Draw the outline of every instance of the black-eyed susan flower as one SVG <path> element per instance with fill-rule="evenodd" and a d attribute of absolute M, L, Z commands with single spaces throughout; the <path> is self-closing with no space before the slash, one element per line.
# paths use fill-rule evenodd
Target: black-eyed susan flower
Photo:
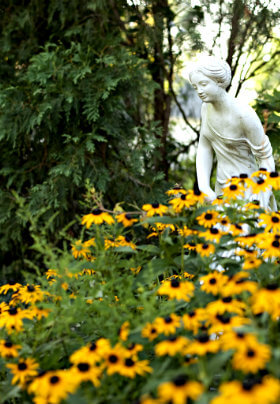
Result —
<path fill-rule="evenodd" d="M 8 291 L 13 290 L 11 291 L 15 292 L 22 286 L 21 284 L 14 281 L 10 281 L 9 283 L 1 286 L 0 289 L 0 294 L 7 294 Z"/>
<path fill-rule="evenodd" d="M 72 256 L 73 255 L 75 259 L 82 258 L 87 259 L 91 252 L 89 246 L 82 242 L 81 240 L 78 240 L 72 244 L 71 245 L 72 249 L 71 247 Z"/>
<path fill-rule="evenodd" d="M 22 349 L 21 348 L 21 346 L 13 343 L 9 340 L 0 340 L 0 356 L 7 359 L 8 358 L 14 358 L 18 356 L 18 350 Z"/>
<path fill-rule="evenodd" d="M 12 384 L 16 384 L 17 383 L 23 386 L 25 385 L 27 381 L 36 376 L 38 373 L 37 369 L 39 368 L 39 364 L 32 358 L 27 358 L 25 359 L 20 359 L 18 363 L 14 364 L 7 364 L 6 367 L 10 369 L 10 370 L 13 375 Z"/>
<path fill-rule="evenodd" d="M 239 294 L 246 291 L 251 293 L 251 294 L 255 292 L 258 288 L 258 284 L 255 282 L 250 280 L 249 277 L 249 273 L 247 272 L 241 271 L 230 277 L 228 281 L 221 290 L 220 292 L 222 296 L 231 296 L 237 294 Z"/>
<path fill-rule="evenodd" d="M 189 197 L 188 199 L 188 194 L 184 194 L 180 196 L 169 201 L 169 204 L 171 204 L 175 212 L 176 213 L 180 213 L 184 208 L 188 208 L 194 204 L 192 200 Z"/>
<path fill-rule="evenodd" d="M 201 255 L 202 257 L 206 256 L 207 257 L 211 255 L 215 252 L 215 246 L 213 244 L 209 243 L 201 243 L 203 244 L 198 244 L 196 245 L 196 249 L 197 253 Z"/>
<path fill-rule="evenodd" d="M 254 200 L 249 202 L 244 205 L 244 208 L 247 210 L 260 209 L 260 201 L 255 199 Z"/>
<path fill-rule="evenodd" d="M 233 184 L 233 183 L 223 188 L 223 193 L 224 197 L 230 200 L 231 199 L 236 199 L 236 198 L 244 196 L 245 189 L 243 185 L 241 183 L 237 184 Z"/>
<path fill-rule="evenodd" d="M 131 343 L 127 346 L 126 351 L 126 356 L 129 357 L 137 357 L 138 352 L 142 351 L 143 349 L 143 345 L 134 343 Z"/>
<path fill-rule="evenodd" d="M 278 235 L 276 234 L 271 233 L 267 233 L 264 235 L 263 233 L 263 237 L 259 237 L 259 238 L 256 244 L 259 248 L 264 250 L 262 254 L 263 258 L 276 258 L 280 257 L 280 240 Z"/>
<path fill-rule="evenodd" d="M 29 303 L 33 304 L 37 302 L 42 301 L 47 294 L 46 292 L 42 291 L 40 285 L 32 285 L 28 284 L 26 285 L 21 287 L 16 295 L 16 300 L 26 304 L 30 304 Z"/>
<path fill-rule="evenodd" d="M 105 361 L 105 363 L 107 370 L 107 375 L 111 375 L 115 373 L 120 373 L 120 369 L 122 366 L 123 361 L 126 357 L 126 350 L 122 345 L 118 343 L 113 347 L 106 352 L 103 357 Z"/>
<path fill-rule="evenodd" d="M 166 193 L 168 196 L 180 194 L 186 194 L 189 192 L 185 190 L 185 189 L 178 185 L 175 185 L 173 188 L 167 191 L 166 192 Z"/>
<path fill-rule="evenodd" d="M 24 310 L 14 307 L 9 307 L 9 309 L 3 312 L 0 318 L 0 328 L 5 327 L 8 332 L 9 333 L 15 331 L 21 331 L 22 329 L 23 322 L 23 318 L 27 318 L 32 319 L 33 316 L 30 313 L 28 309 Z"/>
<path fill-rule="evenodd" d="M 260 217 L 259 225 L 264 227 L 264 231 L 267 232 L 267 231 L 280 232 L 280 213 L 278 212 L 274 212 L 270 214 L 265 213 L 261 214 L 260 213 L 259 219 Z"/>
<path fill-rule="evenodd" d="M 133 217 L 131 214 L 126 213 L 122 213 L 116 216 L 117 222 L 122 224 L 125 227 L 129 227 L 133 225 L 134 223 L 138 222 L 138 219 L 134 218 Z"/>
<path fill-rule="evenodd" d="M 157 317 L 154 322 L 156 326 L 159 333 L 162 333 L 166 335 L 174 334 L 176 331 L 176 329 L 180 327 L 180 317 L 174 313 L 172 313 L 168 316 L 164 317 Z"/>
<path fill-rule="evenodd" d="M 194 203 L 192 204 L 198 203 L 203 204 L 207 195 L 202 192 L 198 189 L 194 189 L 196 190 L 190 190 L 189 193 L 188 198 Z"/>
<path fill-rule="evenodd" d="M 150 217 L 157 215 L 162 216 L 168 211 L 168 207 L 157 202 L 150 204 L 146 204 L 142 206 L 142 209 L 147 212 L 147 216 Z"/>
<path fill-rule="evenodd" d="M 111 348 L 110 342 L 109 340 L 104 338 L 101 338 L 97 340 L 97 341 L 89 343 L 87 345 L 82 347 L 74 352 L 70 357 L 70 362 L 74 364 L 85 361 L 89 361 L 91 365 L 101 360 L 104 356 Z"/>
<path fill-rule="evenodd" d="M 239 223 L 234 223 L 230 225 L 229 232 L 231 234 L 234 236 L 237 236 L 243 233 L 244 231 L 244 225 L 243 225 Z"/>
<path fill-rule="evenodd" d="M 257 258 L 247 258 L 242 265 L 242 269 L 245 270 L 257 269 L 262 263 L 262 260 Z"/>
<path fill-rule="evenodd" d="M 125 341 L 129 338 L 128 337 L 130 330 L 130 323 L 127 321 L 125 321 L 120 328 L 118 333 L 119 337 L 120 340 Z"/>
<path fill-rule="evenodd" d="M 214 353 L 218 352 L 220 348 L 220 344 L 219 340 L 210 339 L 209 335 L 207 333 L 203 333 L 199 335 L 198 335 L 194 341 L 191 341 L 185 351 L 185 354 L 188 354 L 202 356 L 206 355 L 208 353 Z"/>
<path fill-rule="evenodd" d="M 117 247 L 124 247 L 124 246 L 132 248 L 134 251 L 136 248 L 136 244 L 132 242 L 132 236 L 128 234 L 124 236 L 121 236 L 123 235 L 118 236 L 115 240 L 114 246 Z"/>
<path fill-rule="evenodd" d="M 172 380 L 173 381 L 163 383 L 159 385 L 158 390 L 158 395 L 161 400 L 165 403 L 169 402 L 173 404 L 184 404 L 187 402 L 188 398 L 195 401 L 203 393 L 204 389 L 202 384 L 196 381 L 191 380 L 190 381 L 186 375 L 179 375 Z"/>
<path fill-rule="evenodd" d="M 267 173 L 267 183 L 273 187 L 273 189 L 278 190 L 280 189 L 280 177 L 278 172 L 274 171 L 273 172 Z"/>
<path fill-rule="evenodd" d="M 265 192 L 271 187 L 266 179 L 262 178 L 258 178 L 256 182 L 254 180 L 252 183 L 252 193 L 255 194 L 259 194 L 261 192 Z"/>
<path fill-rule="evenodd" d="M 245 311 L 246 307 L 246 304 L 242 301 L 235 299 L 234 299 L 230 296 L 228 296 L 221 299 L 213 301 L 209 303 L 208 304 L 205 309 L 207 313 L 211 313 L 212 315 L 221 314 L 221 315 L 225 313 L 226 312 L 231 313 L 235 313 L 239 315 L 243 315 Z"/>
<path fill-rule="evenodd" d="M 234 369 L 240 370 L 244 373 L 257 373 L 261 369 L 265 368 L 266 364 L 270 359 L 271 355 L 270 349 L 269 345 L 257 343 L 259 342 L 254 343 L 250 342 L 247 346 L 240 346 L 238 350 L 235 353 L 232 359 L 232 365 Z"/>
<path fill-rule="evenodd" d="M 224 233 L 220 230 L 218 228 L 212 227 L 210 228 L 204 232 L 202 232 L 198 233 L 199 237 L 203 237 L 205 240 L 210 241 L 217 243 L 219 243 L 221 238 L 222 237 Z"/>
<path fill-rule="evenodd" d="M 180 336 L 173 336 L 168 339 L 164 341 L 162 341 L 155 345 L 155 352 L 157 356 L 161 356 L 166 355 L 173 356 L 177 354 L 182 354 L 187 346 L 189 341 L 186 337 Z"/>
<path fill-rule="evenodd" d="M 138 267 L 131 267 L 130 270 L 136 275 L 141 271 L 142 267 L 140 266 L 136 266 Z"/>
<path fill-rule="evenodd" d="M 245 260 L 250 259 L 256 259 L 258 255 L 258 253 L 255 249 L 251 248 L 242 248 L 238 247 L 238 249 L 236 251 L 236 255 L 240 256 L 245 258 Z"/>
<path fill-rule="evenodd" d="M 82 383 L 82 382 L 86 382 L 88 381 L 92 383 L 97 388 L 100 384 L 100 378 L 102 374 L 102 368 L 97 366 L 92 365 L 89 361 L 84 360 L 86 361 L 79 362 L 72 366 L 69 372 L 78 385 Z"/>
<path fill-rule="evenodd" d="M 144 360 L 138 361 L 140 360 L 134 360 L 134 359 L 130 357 L 123 360 L 121 365 L 119 369 L 119 373 L 123 376 L 131 378 L 134 378 L 137 374 L 142 376 L 146 374 L 147 373 L 152 373 L 153 369 L 149 366 L 149 362 L 148 360 Z"/>
<path fill-rule="evenodd" d="M 200 282 L 201 284 L 200 288 L 207 293 L 211 293 L 211 294 L 215 295 L 219 294 L 228 280 L 228 276 L 222 273 L 217 271 L 216 271 L 211 272 L 211 273 L 200 278 Z"/>
<path fill-rule="evenodd" d="M 186 249 L 191 250 L 189 251 L 194 251 L 196 250 L 196 246 L 197 244 L 195 242 L 191 241 L 189 242 L 183 245 L 185 246 L 182 246 Z"/>
<path fill-rule="evenodd" d="M 238 381 L 236 380 L 222 383 L 219 389 L 219 395 L 210 401 L 210 404 L 224 404 L 228 403 L 233 404 L 238 404 L 242 403 L 251 404 L 272 404 L 276 403 L 279 397 L 280 393 L 280 384 L 278 380 L 270 376 L 266 376 L 262 379 L 258 378 L 259 377 L 253 378 L 246 378 L 242 381 Z"/>
<path fill-rule="evenodd" d="M 82 218 L 82 225 L 85 225 L 87 229 L 91 227 L 92 224 L 100 225 L 104 223 L 108 223 L 106 224 L 111 225 L 115 222 L 113 217 L 110 214 L 99 209 L 96 209 L 92 211 L 92 213 L 85 215 Z"/>
<path fill-rule="evenodd" d="M 239 349 L 242 345 L 242 347 L 247 348 L 250 344 L 252 345 L 257 343 L 257 339 L 254 334 L 244 332 L 242 329 L 238 329 L 240 330 L 230 330 L 222 334 L 220 338 L 221 346 L 222 350 L 228 350 L 235 349 L 233 350 Z"/>
<path fill-rule="evenodd" d="M 182 237 L 186 237 L 192 235 L 194 235 L 198 233 L 196 230 L 189 229 L 187 226 L 183 226 L 183 228 L 178 228 L 178 232 Z"/>
<path fill-rule="evenodd" d="M 213 227 L 217 223 L 219 215 L 218 212 L 212 210 L 207 210 L 207 211 L 200 215 L 201 216 L 196 217 L 197 222 L 198 220 L 199 225 L 209 228 Z"/>
<path fill-rule="evenodd" d="M 147 323 L 142 329 L 141 334 L 144 338 L 148 338 L 151 342 L 152 341 L 158 337 L 159 333 L 160 333 L 156 324 L 152 323 Z"/>
<path fill-rule="evenodd" d="M 185 329 L 190 330 L 195 334 L 197 334 L 199 329 L 202 325 L 202 324 L 207 318 L 207 316 L 204 308 L 198 308 L 196 310 L 190 311 L 182 316 L 182 320 Z"/>
<path fill-rule="evenodd" d="M 266 312 L 270 314 L 274 320 L 278 320 L 280 313 L 280 289 L 276 283 L 272 283 L 263 288 L 258 290 L 251 296 L 250 300 L 251 306 L 253 313 L 257 315 L 257 314 L 261 313 Z"/>
<path fill-rule="evenodd" d="M 55 371 L 45 372 L 39 375 L 32 381 L 28 387 L 29 393 L 33 393 L 36 397 L 34 399 L 36 403 L 45 403 L 58 404 L 77 389 L 78 384 L 76 379 L 72 375 L 71 371 L 67 370 L 57 370 Z"/>
<path fill-rule="evenodd" d="M 206 323 L 206 324 L 209 328 L 209 333 L 219 333 L 228 331 L 242 326 L 250 323 L 250 319 L 246 318 L 247 317 L 235 316 L 231 316 L 227 313 L 222 314 L 218 314 L 212 315 L 214 314 L 209 313 L 208 319 Z"/>
<path fill-rule="evenodd" d="M 169 281 L 165 281 L 160 287 L 157 292 L 157 294 L 162 295 L 167 295 L 170 299 L 174 299 L 188 301 L 190 300 L 194 293 L 195 288 L 193 283 L 186 281 L 180 281 L 177 279 L 173 279 Z"/>

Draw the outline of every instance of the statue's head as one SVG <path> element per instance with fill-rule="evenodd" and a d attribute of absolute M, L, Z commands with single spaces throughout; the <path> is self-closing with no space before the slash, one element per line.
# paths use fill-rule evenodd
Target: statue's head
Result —
<path fill-rule="evenodd" d="M 197 72 L 201 73 L 215 82 L 222 88 L 225 89 L 228 87 L 231 81 L 231 70 L 227 62 L 212 56 L 208 56 L 194 65 L 189 74 L 189 79 L 192 84 L 192 75 Z"/>

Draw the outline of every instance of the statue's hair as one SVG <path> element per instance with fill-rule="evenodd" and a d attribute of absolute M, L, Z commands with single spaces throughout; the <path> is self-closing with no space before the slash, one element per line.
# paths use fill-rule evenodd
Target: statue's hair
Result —
<path fill-rule="evenodd" d="M 195 64 L 191 71 L 190 70 L 189 76 L 190 82 L 192 74 L 196 72 L 200 72 L 217 83 L 221 87 L 225 89 L 228 87 L 231 81 L 231 71 L 230 67 L 226 61 L 209 56 L 201 61 Z"/>

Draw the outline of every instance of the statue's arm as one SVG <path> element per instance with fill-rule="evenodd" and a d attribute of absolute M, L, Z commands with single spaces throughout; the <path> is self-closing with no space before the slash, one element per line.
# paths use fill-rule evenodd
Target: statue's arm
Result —
<path fill-rule="evenodd" d="M 196 162 L 196 170 L 197 174 L 198 186 L 201 192 L 205 193 L 208 197 L 207 199 L 210 201 L 215 200 L 216 196 L 215 192 L 211 189 L 210 184 L 210 178 L 212 169 L 213 161 L 213 150 L 211 145 L 208 139 L 204 136 L 202 130 L 200 137 L 197 151 Z"/>
<path fill-rule="evenodd" d="M 254 110 L 249 107 L 250 109 L 246 111 L 246 115 L 243 119 L 243 124 L 247 137 L 251 144 L 256 146 L 255 155 L 259 161 L 259 167 L 265 168 L 269 171 L 275 171 L 275 164 L 272 152 L 272 148 L 269 139 L 265 134 L 260 120 Z"/>

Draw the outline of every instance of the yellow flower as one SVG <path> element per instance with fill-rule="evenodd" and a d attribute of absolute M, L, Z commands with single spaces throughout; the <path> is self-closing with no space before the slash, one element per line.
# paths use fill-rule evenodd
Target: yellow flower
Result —
<path fill-rule="evenodd" d="M 150 204 L 146 204 L 142 206 L 142 209 L 147 212 L 147 216 L 150 217 L 151 217 L 158 214 L 159 215 L 161 216 L 168 211 L 168 207 L 158 203 L 159 202 L 157 202 Z"/>
<path fill-rule="evenodd" d="M 74 352 L 70 357 L 70 362 L 74 364 L 76 364 L 80 362 L 88 361 L 91 363 L 89 364 L 94 364 L 102 359 L 103 357 L 111 348 L 109 340 L 108 340 L 104 338 L 99 338 L 96 342 L 92 342 L 82 347 Z"/>
<path fill-rule="evenodd" d="M 58 404 L 77 389 L 77 380 L 73 378 L 71 371 L 67 370 L 57 370 L 44 373 L 35 378 L 28 387 L 28 392 L 35 394 L 36 399 L 36 403 L 54 404 Z"/>
<path fill-rule="evenodd" d="M 119 337 L 122 341 L 126 341 L 128 338 L 130 326 L 130 323 L 127 321 L 125 321 L 122 325 L 119 330 L 119 334 L 118 332 Z"/>
<path fill-rule="evenodd" d="M 155 352 L 157 356 L 161 356 L 166 355 L 173 356 L 177 354 L 177 353 L 181 354 L 185 351 L 184 350 L 188 344 L 189 340 L 186 338 L 182 336 L 173 336 L 175 337 L 170 337 L 168 340 L 162 341 L 155 345 Z"/>
<path fill-rule="evenodd" d="M 178 316 L 174 313 L 170 314 L 170 315 L 163 318 L 161 317 L 157 317 L 154 322 L 155 325 L 159 333 L 163 333 L 166 335 L 174 334 L 176 332 L 176 328 L 180 327 L 180 317 Z"/>
<path fill-rule="evenodd" d="M 205 309 L 201 308 L 197 308 L 196 310 L 188 312 L 182 316 L 182 320 L 184 325 L 184 328 L 190 330 L 196 335 L 198 331 L 202 324 L 207 318 L 207 316 L 205 312 Z"/>
<path fill-rule="evenodd" d="M 261 259 L 253 258 L 249 258 L 245 260 L 242 266 L 242 269 L 245 270 L 249 270 L 258 268 L 262 263 L 262 261 Z"/>
<path fill-rule="evenodd" d="M 257 245 L 259 248 L 264 250 L 262 256 L 265 258 L 269 258 L 280 257 L 280 242 L 279 235 L 271 233 L 265 233 L 262 238 L 259 238 Z"/>
<path fill-rule="evenodd" d="M 230 296 L 226 296 L 228 297 L 225 297 L 220 300 L 218 300 L 211 302 L 207 305 L 205 309 L 207 313 L 211 313 L 212 315 L 223 314 L 226 312 L 233 313 L 235 313 L 239 315 L 243 315 L 245 311 L 246 307 L 245 303 L 236 299 L 234 299 Z"/>
<path fill-rule="evenodd" d="M 251 344 L 256 344 L 257 342 L 255 335 L 243 332 L 242 330 L 229 330 L 224 333 L 220 338 L 221 346 L 223 350 L 240 349 L 240 347 L 244 347 L 246 348 Z"/>
<path fill-rule="evenodd" d="M 228 199 L 236 199 L 236 198 L 244 196 L 245 189 L 243 185 L 241 184 L 231 184 L 228 186 L 223 188 L 223 195 Z"/>
<path fill-rule="evenodd" d="M 170 203 L 172 205 L 174 210 L 176 213 L 180 213 L 184 208 L 188 208 L 194 204 L 194 202 L 190 199 L 189 199 L 187 194 L 184 194 L 180 196 L 169 201 L 169 205 Z"/>
<path fill-rule="evenodd" d="M 268 181 L 265 180 L 267 179 L 259 178 L 256 182 L 252 182 L 252 190 L 253 194 L 258 194 L 258 193 L 267 191 L 267 190 L 272 187 L 270 186 Z"/>
<path fill-rule="evenodd" d="M 209 329 L 209 333 L 217 333 L 229 331 L 233 329 L 234 328 L 240 327 L 251 322 L 248 318 L 237 316 L 230 317 L 227 313 L 222 314 L 215 314 L 209 313 L 209 317 L 206 326 L 207 324 L 210 328 Z"/>
<path fill-rule="evenodd" d="M 8 358 L 14 358 L 18 356 L 18 350 L 22 348 L 20 347 L 22 346 L 14 344 L 9 340 L 0 340 L 0 356 L 7 359 Z"/>
<path fill-rule="evenodd" d="M 274 232 L 280 232 L 280 215 L 278 212 L 274 212 L 269 214 L 264 213 L 259 215 L 260 220 L 259 225 L 261 226 L 265 226 L 264 231 L 267 232 L 271 230 Z"/>
<path fill-rule="evenodd" d="M 245 291 L 247 291 L 251 293 L 255 292 L 258 286 L 257 283 L 248 279 L 249 275 L 248 272 L 240 271 L 231 277 L 221 290 L 220 293 L 224 296 L 231 296 L 235 294 L 239 294 Z"/>
<path fill-rule="evenodd" d="M 110 225 L 114 223 L 114 219 L 113 218 L 109 213 L 101 211 L 100 209 L 95 209 L 89 214 L 83 216 L 82 221 L 82 225 L 86 225 L 87 230 L 89 228 L 90 228 L 93 223 L 97 225 L 103 224 L 104 222 Z"/>
<path fill-rule="evenodd" d="M 107 375 L 111 375 L 115 373 L 120 373 L 120 370 L 122 366 L 123 361 L 126 357 L 127 353 L 126 354 L 126 349 L 118 343 L 112 348 L 107 351 L 104 355 L 105 362 L 107 369 Z"/>
<path fill-rule="evenodd" d="M 129 235 L 124 236 L 120 235 L 115 240 L 114 246 L 117 247 L 126 246 L 131 248 L 135 250 L 136 249 L 136 245 L 131 241 L 132 239 L 133 238 Z"/>
<path fill-rule="evenodd" d="M 16 292 L 21 286 L 21 284 L 19 283 L 10 281 L 9 283 L 1 286 L 0 289 L 0 294 L 7 294 L 8 291 L 11 290 L 14 292 Z"/>
<path fill-rule="evenodd" d="M 80 258 L 82 258 L 87 259 L 89 254 L 91 253 L 90 249 L 86 246 L 85 245 L 81 240 L 77 240 L 74 244 L 71 244 L 72 248 L 71 250 L 73 255 L 75 259 Z"/>
<path fill-rule="evenodd" d="M 14 376 L 12 380 L 12 384 L 14 384 L 19 383 L 23 387 L 26 383 L 28 381 L 32 378 L 38 374 L 37 369 L 39 368 L 39 364 L 33 359 L 32 358 L 28 358 L 26 359 L 22 359 L 16 364 L 7 364 L 6 367 L 9 368 Z"/>
<path fill-rule="evenodd" d="M 205 231 L 206 232 L 201 232 L 198 234 L 200 238 L 201 237 L 205 238 L 205 240 L 210 241 L 212 241 L 216 243 L 219 243 L 221 238 L 225 233 L 224 233 L 218 229 L 214 227 L 211 227 L 211 228 Z"/>
<path fill-rule="evenodd" d="M 232 360 L 232 364 L 235 369 L 240 370 L 245 373 L 257 373 L 261 369 L 265 368 L 266 364 L 269 360 L 271 355 L 269 346 L 264 344 L 250 342 L 247 346 L 240 346 L 234 355 Z"/>
<path fill-rule="evenodd" d="M 267 183 L 273 187 L 273 189 L 278 190 L 280 189 L 280 177 L 278 172 L 275 171 L 273 172 L 268 173 L 267 178 Z"/>
<path fill-rule="evenodd" d="M 204 333 L 196 337 L 196 340 L 192 341 L 186 349 L 185 354 L 197 355 L 202 356 L 208 353 L 216 353 L 220 348 L 220 344 L 219 340 L 214 340 L 210 339 L 208 334 Z"/>
<path fill-rule="evenodd" d="M 122 361 L 122 362 L 118 372 L 123 376 L 131 378 L 133 378 L 138 374 L 142 376 L 146 373 L 152 373 L 153 369 L 149 366 L 149 361 L 147 360 L 137 361 L 131 358 L 127 358 Z"/>
<path fill-rule="evenodd" d="M 14 307 L 10 307 L 8 310 L 3 312 L 0 318 L 0 328 L 4 327 L 7 329 L 8 333 L 15 331 L 21 331 L 22 329 L 23 322 L 23 318 L 27 318 L 32 319 L 33 316 L 30 313 L 28 309 L 27 310 L 23 310 L 19 308 Z"/>
<path fill-rule="evenodd" d="M 141 334 L 144 338 L 148 338 L 151 341 L 158 337 L 159 333 L 160 333 L 157 327 L 154 323 L 147 323 L 143 328 Z"/>
<path fill-rule="evenodd" d="M 212 211 L 208 210 L 196 218 L 197 222 L 198 220 L 199 225 L 209 228 L 213 227 L 217 223 L 219 215 L 216 211 Z"/>
<path fill-rule="evenodd" d="M 193 283 L 186 281 L 181 281 L 181 282 L 177 279 L 173 279 L 169 281 L 165 281 L 160 287 L 157 292 L 157 294 L 162 295 L 167 295 L 170 299 L 174 299 L 188 301 L 190 300 L 194 293 L 195 288 Z"/>
<path fill-rule="evenodd" d="M 199 253 L 202 257 L 207 256 L 207 257 L 211 255 L 215 252 L 215 246 L 213 244 L 207 243 L 203 243 L 205 244 L 198 244 L 196 245 L 196 249 L 197 253 Z"/>
<path fill-rule="evenodd" d="M 32 303 L 32 304 L 43 300 L 47 293 L 41 290 L 40 285 L 31 285 L 27 284 L 26 286 L 22 286 L 19 290 L 17 294 L 15 295 L 16 301 L 20 301 L 25 304 Z"/>
<path fill-rule="evenodd" d="M 141 271 L 142 267 L 140 266 L 136 267 L 131 267 L 130 270 L 136 275 Z"/>
<path fill-rule="evenodd" d="M 188 380 L 187 375 L 178 375 L 173 381 L 169 382 L 162 383 L 158 388 L 158 394 L 160 399 L 165 403 L 170 402 L 174 404 L 185 404 L 189 398 L 195 401 L 203 392 L 204 388 L 202 384 L 196 381 Z"/>
<path fill-rule="evenodd" d="M 226 284 L 228 280 L 228 276 L 223 274 L 223 273 L 217 271 L 213 271 L 213 272 L 200 278 L 200 283 L 202 283 L 200 287 L 201 289 L 207 293 L 211 293 L 215 295 L 219 294 L 224 286 Z"/>
<path fill-rule="evenodd" d="M 178 228 L 178 232 L 182 237 L 186 237 L 192 235 L 194 235 L 198 233 L 196 230 L 189 229 L 187 226 L 183 226 L 183 228 Z"/>
<path fill-rule="evenodd" d="M 131 226 L 139 220 L 134 218 L 129 214 L 127 213 L 122 213 L 116 216 L 116 218 L 118 223 L 122 223 L 124 227 L 129 227 Z"/>
<path fill-rule="evenodd" d="M 253 313 L 256 314 L 267 312 L 271 315 L 274 320 L 278 320 L 280 315 L 280 289 L 276 283 L 272 283 L 268 285 L 267 284 L 266 288 L 262 288 L 255 292 L 252 296 L 250 300 Z"/>
<path fill-rule="evenodd" d="M 98 387 L 100 384 L 100 378 L 102 374 L 102 368 L 93 365 L 88 361 L 84 360 L 86 361 L 76 363 L 69 371 L 69 375 L 73 377 L 73 378 L 77 384 L 78 385 L 84 382 L 88 381 L 92 382 L 95 387 Z"/>
<path fill-rule="evenodd" d="M 188 191 L 187 191 L 183 188 L 179 186 L 174 186 L 173 188 L 165 192 L 168 196 L 172 195 L 176 195 L 180 193 L 183 194 L 187 194 Z"/>

